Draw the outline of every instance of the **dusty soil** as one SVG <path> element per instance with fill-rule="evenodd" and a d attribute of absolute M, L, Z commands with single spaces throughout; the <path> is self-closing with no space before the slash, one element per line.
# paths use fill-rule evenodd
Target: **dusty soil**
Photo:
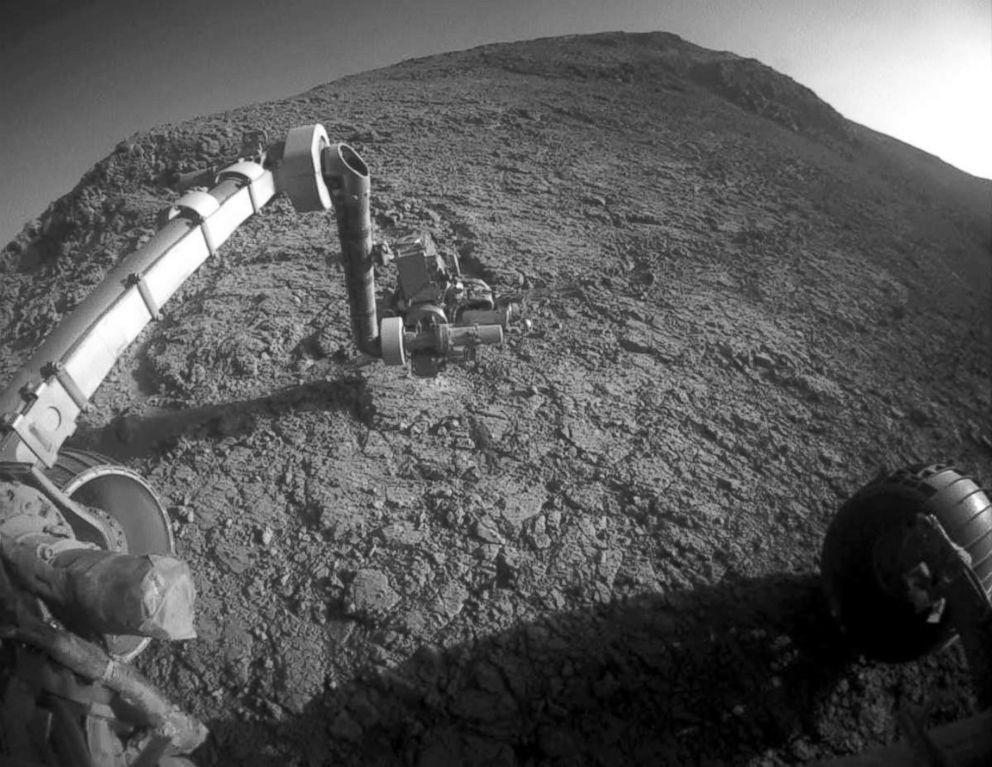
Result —
<path fill-rule="evenodd" d="M 837 504 L 881 470 L 917 460 L 947 460 L 990 485 L 990 187 L 923 153 L 847 121 L 805 88 L 755 61 L 697 48 L 671 35 L 606 34 L 494 46 L 415 61 L 341 80 L 284 101 L 260 104 L 131 137 L 7 247 L 0 265 L 0 380 L 5 379 L 102 274 L 153 231 L 156 213 L 177 197 L 169 179 L 234 159 L 244 131 L 265 128 L 273 140 L 295 125 L 317 122 L 358 149 L 373 171 L 373 215 L 384 238 L 424 228 L 503 294 L 519 295 L 535 328 L 430 381 L 414 378 L 354 353 L 332 217 L 297 213 L 281 198 L 243 227 L 185 287 L 118 365 L 73 441 L 142 471 L 162 494 L 199 587 L 198 640 L 151 648 L 138 663 L 164 689 L 210 725 L 213 736 L 197 756 L 201 765 L 519 765 L 797 764 L 893 741 L 898 706 L 928 702 L 931 725 L 961 717 L 973 706 L 962 655 L 956 647 L 904 666 L 882 666 L 851 656 L 827 615 L 816 578 L 819 544 Z"/>

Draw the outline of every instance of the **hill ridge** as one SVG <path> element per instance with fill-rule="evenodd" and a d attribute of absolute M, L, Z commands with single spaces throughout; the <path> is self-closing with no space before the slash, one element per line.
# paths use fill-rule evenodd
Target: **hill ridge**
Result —
<path fill-rule="evenodd" d="M 537 38 L 521 42 L 486 44 L 463 50 L 407 59 L 391 65 L 319 85 L 281 101 L 303 99 L 334 89 L 336 83 L 379 74 L 401 76 L 419 68 L 440 64 L 451 65 L 469 63 L 496 64 L 511 72 L 547 77 L 615 79 L 619 83 L 631 84 L 633 78 L 660 74 L 660 86 L 676 90 L 693 83 L 751 113 L 770 119 L 789 129 L 825 141 L 839 151 L 859 148 L 864 139 L 882 149 L 883 163 L 890 172 L 894 166 L 905 165 L 915 170 L 914 183 L 937 184 L 951 193 L 955 203 L 984 216 L 992 207 L 992 180 L 975 177 L 916 147 L 848 120 L 806 86 L 755 59 L 700 47 L 671 32 L 609 32 Z M 647 60 L 648 70 L 638 70 L 643 58 L 614 56 L 615 67 L 610 69 L 601 62 L 590 66 L 584 45 L 616 49 L 631 42 L 642 57 L 645 51 L 661 55 Z M 574 57 L 565 61 L 544 52 L 545 70 L 523 57 L 530 49 L 553 43 Z M 65 222 L 50 221 L 56 208 L 63 211 L 68 205 L 58 200 L 36 220 L 44 231 L 63 230 Z M 109 157 L 97 163 L 66 196 L 70 196 L 100 174 Z M 24 246 L 24 231 L 10 243 L 17 250 Z M 154 136 L 171 125 L 146 131 Z M 38 223 L 27 222 L 25 230 L 38 229 Z M 182 157 L 172 161 L 181 166 Z"/>

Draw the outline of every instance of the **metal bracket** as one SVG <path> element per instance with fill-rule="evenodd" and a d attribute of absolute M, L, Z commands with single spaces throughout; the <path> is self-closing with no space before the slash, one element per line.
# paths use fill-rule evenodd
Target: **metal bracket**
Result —
<path fill-rule="evenodd" d="M 41 462 L 48 466 L 54 465 L 57 458 L 57 452 L 53 443 L 42 435 L 36 429 L 32 429 L 33 423 L 22 414 L 14 414 L 13 418 L 8 420 L 6 427 L 16 435 Z"/>
<path fill-rule="evenodd" d="M 214 214 L 220 207 L 219 200 L 207 192 L 195 190 L 185 194 L 177 200 L 169 210 L 167 218 L 171 220 L 185 212 L 193 213 L 193 219 L 201 228 L 210 256 L 216 255 L 216 247 L 206 223 L 210 216 Z"/>
<path fill-rule="evenodd" d="M 41 365 L 42 380 L 31 380 L 19 391 L 25 404 L 17 410 L 9 411 L 2 421 L 3 430 L 17 436 L 0 433 L 0 455 L 9 458 L 17 454 L 17 444 L 25 445 L 45 466 L 52 467 L 58 458 L 58 449 L 62 442 L 74 429 L 73 425 L 78 414 L 88 408 L 89 404 L 84 391 L 70 373 L 57 362 L 46 362 Z"/>
<path fill-rule="evenodd" d="M 240 161 L 222 170 L 217 174 L 215 181 L 217 183 L 232 177 L 242 180 L 247 187 L 254 213 L 258 213 L 262 207 L 257 198 L 253 184 L 259 178 L 266 172 L 260 164 L 249 161 Z"/>
<path fill-rule="evenodd" d="M 46 379 L 53 377 L 60 383 L 74 403 L 79 408 L 80 412 L 87 412 L 89 405 L 87 398 L 61 362 L 56 361 L 47 363 L 42 367 L 41 372 Z"/>
<path fill-rule="evenodd" d="M 136 288 L 152 319 L 158 321 L 162 320 L 162 314 L 160 308 L 152 295 L 142 274 L 133 273 L 128 275 L 124 282 L 126 286 Z"/>

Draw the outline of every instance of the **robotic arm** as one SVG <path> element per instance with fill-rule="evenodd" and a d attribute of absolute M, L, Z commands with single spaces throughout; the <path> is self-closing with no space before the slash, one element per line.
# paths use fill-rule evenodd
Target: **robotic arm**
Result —
<path fill-rule="evenodd" d="M 151 240 L 121 262 L 61 324 L 0 394 L 0 464 L 54 466 L 62 443 L 74 432 L 77 419 L 125 349 L 149 322 L 160 317 L 161 307 L 210 255 L 214 254 L 236 228 L 283 190 L 299 212 L 334 209 L 340 239 L 355 343 L 361 351 L 396 366 L 412 361 L 415 374 L 433 375 L 444 361 L 466 359 L 478 345 L 501 343 L 513 308 L 497 309 L 488 285 L 445 268 L 423 243 L 410 243 L 394 256 L 386 245 L 373 246 L 369 201 L 369 172 L 362 158 L 347 144 L 330 144 L 322 125 L 290 129 L 286 141 L 273 144 L 255 161 L 240 161 L 220 171 L 211 191 L 188 191 L 165 213 L 162 227 Z M 374 269 L 396 260 L 401 286 L 379 322 Z"/>
<path fill-rule="evenodd" d="M 368 170 L 359 155 L 346 144 L 329 145 L 321 126 L 292 129 L 286 141 L 283 164 L 277 167 L 277 175 L 298 210 L 334 208 L 345 271 L 355 343 L 363 353 L 382 358 L 388 365 L 405 365 L 409 359 L 416 375 L 435 375 L 443 361 L 468 359 L 478 345 L 500 344 L 515 309 L 509 305 L 497 310 L 490 287 L 480 280 L 462 276 L 456 262 L 449 269 L 428 242 L 422 239 L 406 240 L 395 254 L 385 243 L 372 245 Z M 374 267 L 383 267 L 394 261 L 399 273 L 399 286 L 379 323 Z M 313 158 L 319 158 L 320 174 L 311 173 L 305 161 L 303 147 L 308 147 Z"/>
<path fill-rule="evenodd" d="M 91 454 L 63 448 L 93 395 L 123 353 L 181 285 L 249 218 L 282 191 L 299 211 L 334 210 L 340 240 L 354 340 L 359 350 L 392 365 L 410 364 L 417 375 L 434 375 L 446 361 L 469 358 L 479 344 L 500 344 L 514 308 L 497 306 L 488 284 L 461 275 L 457 262 L 446 265 L 427 239 L 406 239 L 393 251 L 385 244 L 373 244 L 368 169 L 359 155 L 346 144 L 330 144 L 322 125 L 293 128 L 285 139 L 218 172 L 212 189 L 187 191 L 163 214 L 159 232 L 123 261 L 67 316 L 0 394 L 0 635 L 21 642 L 15 672 L 0 714 L 0 724 L 15 754 L 36 754 L 49 746 L 20 739 L 17 719 L 48 721 L 63 699 L 98 700 L 109 690 L 140 713 L 148 737 L 134 763 L 154 764 L 162 754 L 189 753 L 207 737 L 204 726 L 175 707 L 126 663 L 144 649 L 150 637 L 181 639 L 193 636 L 193 581 L 185 564 L 175 559 L 170 520 L 152 490 L 138 474 Z M 62 735 L 72 763 L 105 763 L 99 755 L 111 737 L 104 719 L 88 717 L 86 734 Z M 396 262 L 400 285 L 388 301 L 376 297 L 375 268 Z M 51 700 L 38 698 L 38 690 L 48 690 Z"/>

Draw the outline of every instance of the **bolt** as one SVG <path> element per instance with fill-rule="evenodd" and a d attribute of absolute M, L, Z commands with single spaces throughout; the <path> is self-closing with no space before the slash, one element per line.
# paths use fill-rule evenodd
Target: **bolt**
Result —
<path fill-rule="evenodd" d="M 40 385 L 37 381 L 30 381 L 20 388 L 19 393 L 24 402 L 30 404 L 38 399 L 38 395 L 37 390 Z"/>

